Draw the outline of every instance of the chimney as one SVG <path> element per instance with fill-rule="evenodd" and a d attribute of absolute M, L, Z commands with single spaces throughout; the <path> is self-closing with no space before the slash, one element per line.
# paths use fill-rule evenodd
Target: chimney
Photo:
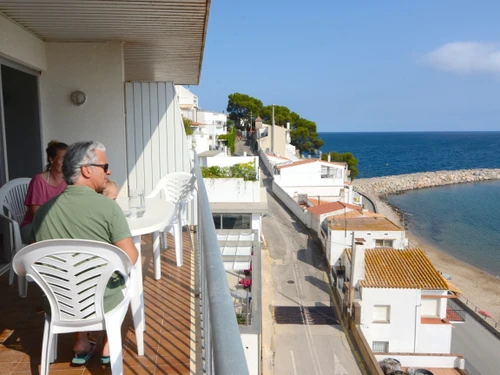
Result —
<path fill-rule="evenodd" d="M 286 125 L 286 129 L 289 130 L 290 130 L 290 122 L 287 122 Z"/>
<path fill-rule="evenodd" d="M 352 232 L 353 239 L 352 242 L 352 248 L 351 271 L 351 276 L 349 284 L 349 299 L 348 297 L 349 305 L 349 313 L 353 318 L 353 304 L 354 300 L 355 290 L 359 281 L 365 279 L 365 240 L 361 238 L 355 238 L 355 232 Z"/>
<path fill-rule="evenodd" d="M 331 162 L 331 157 L 330 153 L 328 153 L 327 160 L 329 162 Z"/>
<path fill-rule="evenodd" d="M 352 255 L 352 268 L 351 279 L 350 281 L 353 287 L 356 287 L 359 281 L 365 279 L 365 240 L 361 238 L 353 238 Z"/>

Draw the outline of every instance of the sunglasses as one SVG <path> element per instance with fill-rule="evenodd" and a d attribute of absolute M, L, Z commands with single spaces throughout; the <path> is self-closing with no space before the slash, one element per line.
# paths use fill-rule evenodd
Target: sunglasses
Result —
<path fill-rule="evenodd" d="M 102 167 L 104 171 L 104 173 L 107 173 L 109 169 L 109 163 L 105 163 L 107 164 L 87 164 L 90 166 Z"/>

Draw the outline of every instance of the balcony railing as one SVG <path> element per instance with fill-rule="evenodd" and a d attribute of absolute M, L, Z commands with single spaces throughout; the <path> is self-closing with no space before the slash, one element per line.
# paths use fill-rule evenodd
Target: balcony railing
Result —
<path fill-rule="evenodd" d="M 202 360 L 204 373 L 208 374 L 227 375 L 237 374 L 242 375 L 248 374 L 248 370 L 239 330 L 227 280 L 211 210 L 198 159 L 194 151 L 194 172 L 198 185 L 197 203 L 198 223 L 197 233 L 198 251 L 198 269 L 197 282 L 200 298 L 200 322 L 202 346 Z"/>

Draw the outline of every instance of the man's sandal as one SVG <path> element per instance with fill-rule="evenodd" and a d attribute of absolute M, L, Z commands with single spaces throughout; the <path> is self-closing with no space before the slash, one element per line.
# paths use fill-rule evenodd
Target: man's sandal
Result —
<path fill-rule="evenodd" d="M 101 365 L 110 365 L 110 356 L 101 356 L 100 361 Z"/>
<path fill-rule="evenodd" d="M 90 343 L 90 348 L 88 352 L 75 353 L 75 357 L 73 359 L 72 357 L 71 365 L 74 366 L 82 366 L 86 364 L 92 357 L 95 351 L 96 347 L 95 343 Z"/>

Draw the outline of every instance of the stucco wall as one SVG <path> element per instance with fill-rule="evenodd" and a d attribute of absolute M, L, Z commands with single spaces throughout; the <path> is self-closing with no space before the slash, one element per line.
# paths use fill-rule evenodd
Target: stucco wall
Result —
<path fill-rule="evenodd" d="M 260 202 L 260 185 L 259 181 L 245 181 L 241 178 L 219 178 L 211 179 L 205 178 L 204 180 L 210 202 Z"/>
<path fill-rule="evenodd" d="M 43 143 L 47 144 L 51 139 L 56 139 L 69 144 L 78 141 L 94 139 L 103 143 L 107 149 L 107 155 L 112 173 L 112 178 L 122 187 L 126 181 L 126 159 L 124 107 L 124 92 L 123 49 L 121 43 L 46 43 L 47 59 L 47 71 L 42 73 L 40 81 L 41 87 L 41 96 Z M 81 106 L 74 105 L 70 99 L 70 93 L 76 90 L 82 90 L 87 96 L 87 101 Z"/>
<path fill-rule="evenodd" d="M 273 193 L 277 196 L 279 200 L 289 208 L 299 219 L 303 224 L 308 225 L 308 217 L 305 212 L 303 208 L 291 197 L 278 185 L 273 180 L 272 189 Z"/>
<path fill-rule="evenodd" d="M 362 288 L 361 315 L 361 320 L 360 325 L 368 343 L 371 347 L 374 341 L 389 341 L 389 352 L 414 352 L 415 340 L 415 315 L 419 315 L 417 306 L 420 302 L 420 290 L 412 289 L 400 289 Z M 374 305 L 391 305 L 390 318 L 390 323 L 373 323 L 373 315 Z"/>
<path fill-rule="evenodd" d="M 344 186 L 344 177 L 338 178 L 321 178 L 321 169 L 322 165 L 328 165 L 319 162 L 314 162 L 281 169 L 279 176 L 276 176 L 276 180 L 279 181 L 280 185 L 285 187 L 288 186 L 312 186 L 317 187 L 326 186 L 339 188 Z M 338 169 L 343 172 L 343 167 L 338 165 Z M 336 168 L 332 164 L 327 166 Z"/>
<path fill-rule="evenodd" d="M 47 70 L 46 47 L 44 42 L 5 17 L 0 16 L 0 56 L 4 57 L 39 71 Z"/>
<path fill-rule="evenodd" d="M 365 248 L 370 249 L 375 248 L 376 240 L 385 239 L 394 240 L 393 247 L 396 248 L 401 249 L 405 247 L 405 231 L 355 231 L 354 234 L 355 238 L 361 238 L 365 239 Z M 330 230 L 330 249 L 329 260 L 333 266 L 335 264 L 343 252 L 346 247 L 350 247 L 352 244 L 353 231 Z"/>
<path fill-rule="evenodd" d="M 418 334 L 416 352 L 419 353 L 443 353 L 448 354 L 451 350 L 451 346 L 452 324 L 420 324 L 420 328 Z"/>

